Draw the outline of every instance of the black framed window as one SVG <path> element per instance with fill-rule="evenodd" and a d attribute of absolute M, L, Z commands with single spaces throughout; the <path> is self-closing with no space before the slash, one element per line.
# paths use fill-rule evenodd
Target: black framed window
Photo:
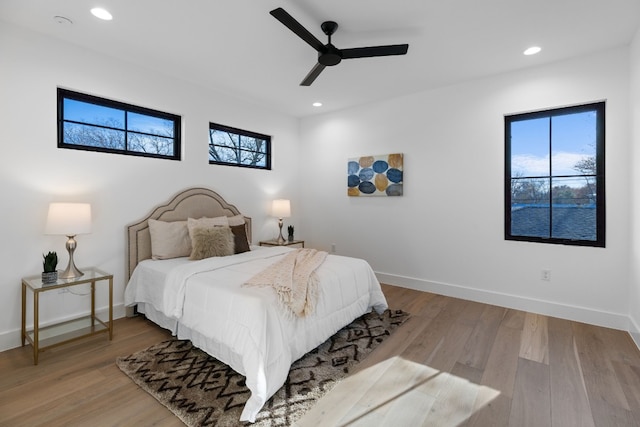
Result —
<path fill-rule="evenodd" d="M 605 247 L 605 101 L 537 112 L 505 116 L 505 239 L 512 240 L 601 247 Z"/>
<path fill-rule="evenodd" d="M 270 136 L 217 124 L 210 122 L 209 137 L 209 163 L 245 167 L 264 169 L 271 170 L 271 138 Z"/>
<path fill-rule="evenodd" d="M 68 90 L 58 88 L 58 147 L 103 152 L 179 160 L 181 156 L 181 117 L 176 115 Z"/>

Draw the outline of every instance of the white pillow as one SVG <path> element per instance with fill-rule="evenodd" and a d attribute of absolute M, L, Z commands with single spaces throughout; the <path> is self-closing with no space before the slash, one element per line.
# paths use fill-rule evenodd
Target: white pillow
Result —
<path fill-rule="evenodd" d="M 181 221 L 167 222 L 150 219 L 148 221 L 151 240 L 152 259 L 158 260 L 189 256 L 192 250 L 190 237 L 188 232 L 187 221 Z"/>
<path fill-rule="evenodd" d="M 245 220 L 243 215 L 239 214 L 241 215 L 231 216 L 233 217 L 228 217 L 228 220 L 229 226 L 235 226 L 245 224 Z"/>
<path fill-rule="evenodd" d="M 191 240 L 195 239 L 194 238 L 194 228 L 209 228 L 217 226 L 224 226 L 228 227 L 229 225 L 228 217 L 224 216 L 220 217 L 210 218 L 205 217 L 198 219 L 188 218 L 187 223 L 188 230 L 188 234 Z"/>

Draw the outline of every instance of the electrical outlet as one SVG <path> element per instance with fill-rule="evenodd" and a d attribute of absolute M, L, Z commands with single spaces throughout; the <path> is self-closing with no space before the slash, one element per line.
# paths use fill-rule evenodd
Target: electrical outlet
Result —
<path fill-rule="evenodd" d="M 551 270 L 541 270 L 541 280 L 544 281 L 551 281 Z"/>

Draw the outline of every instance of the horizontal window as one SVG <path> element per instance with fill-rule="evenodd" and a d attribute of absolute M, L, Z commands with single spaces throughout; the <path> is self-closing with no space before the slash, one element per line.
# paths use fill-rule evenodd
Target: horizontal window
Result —
<path fill-rule="evenodd" d="M 266 135 L 234 128 L 213 123 L 210 123 L 209 136 L 209 163 L 245 167 L 265 169 L 271 169 L 271 137 Z"/>
<path fill-rule="evenodd" d="M 176 115 L 58 88 L 58 147 L 123 154 L 180 160 L 181 117 Z"/>

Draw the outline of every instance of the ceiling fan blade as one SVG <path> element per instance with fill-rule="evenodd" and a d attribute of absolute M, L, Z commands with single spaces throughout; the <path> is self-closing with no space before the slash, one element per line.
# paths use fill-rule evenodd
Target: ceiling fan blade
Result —
<path fill-rule="evenodd" d="M 271 11 L 270 14 L 282 23 L 317 51 L 321 51 L 324 47 L 323 43 L 321 42 L 312 34 L 297 21 L 287 12 L 282 8 L 278 8 Z"/>
<path fill-rule="evenodd" d="M 318 63 L 317 63 L 312 70 L 311 70 L 300 84 L 302 86 L 310 86 L 313 82 L 324 69 L 326 66 L 322 64 Z"/>
<path fill-rule="evenodd" d="M 398 45 L 392 45 L 368 47 L 344 49 L 341 50 L 343 59 L 384 56 L 397 55 L 403 55 L 407 53 L 409 44 L 400 44 Z"/>

